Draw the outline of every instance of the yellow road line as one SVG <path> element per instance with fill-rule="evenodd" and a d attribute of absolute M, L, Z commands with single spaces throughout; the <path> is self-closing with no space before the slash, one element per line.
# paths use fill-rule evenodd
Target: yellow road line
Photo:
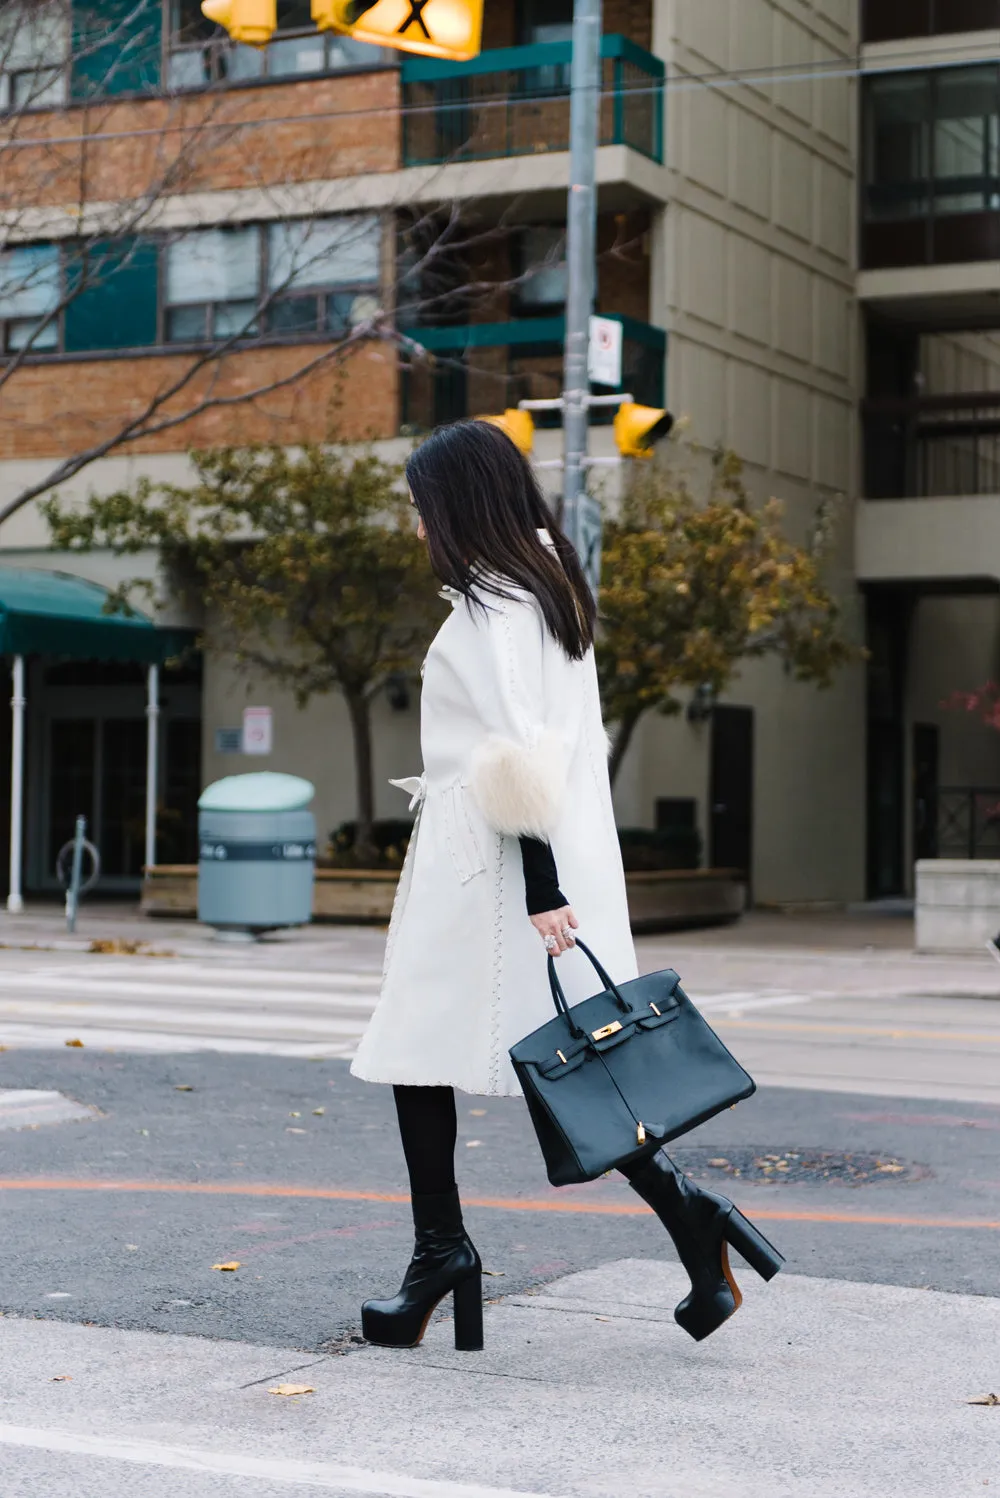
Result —
<path fill-rule="evenodd" d="M 215 1182 L 181 1182 L 45 1178 L 0 1178 L 0 1189 L 42 1192 L 153 1193 L 369 1202 L 409 1205 L 410 1196 L 403 1194 L 263 1183 Z M 928 1228 L 952 1230 L 1000 1230 L 1000 1219 L 834 1212 L 818 1210 L 778 1210 L 758 1207 L 743 1197 L 743 1203 L 757 1220 Z M 463 1197 L 464 1206 L 509 1211 L 618 1216 L 646 1215 L 650 1209 L 643 1204 L 628 1202 L 615 1203 L 569 1199 L 521 1199 Z"/>

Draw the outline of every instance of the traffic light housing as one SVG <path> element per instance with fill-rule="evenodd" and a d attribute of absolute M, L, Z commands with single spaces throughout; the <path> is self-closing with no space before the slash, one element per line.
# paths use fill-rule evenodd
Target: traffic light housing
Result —
<path fill-rule="evenodd" d="M 311 18 L 320 30 L 334 30 L 350 35 L 354 40 L 429 56 L 461 61 L 477 56 L 481 48 L 483 0 L 311 0 Z"/>
<path fill-rule="evenodd" d="M 201 9 L 206 18 L 223 27 L 233 41 L 264 48 L 269 43 L 277 27 L 276 0 L 202 0 Z"/>
<path fill-rule="evenodd" d="M 502 430 L 513 442 L 524 456 L 529 457 L 533 449 L 534 421 L 531 412 L 514 408 L 509 408 L 501 414 L 486 416 L 480 419 Z"/>
<path fill-rule="evenodd" d="M 614 419 L 614 435 L 619 451 L 623 457 L 648 458 L 652 456 L 654 444 L 668 435 L 674 424 L 674 416 L 668 411 L 627 402 L 619 406 Z"/>

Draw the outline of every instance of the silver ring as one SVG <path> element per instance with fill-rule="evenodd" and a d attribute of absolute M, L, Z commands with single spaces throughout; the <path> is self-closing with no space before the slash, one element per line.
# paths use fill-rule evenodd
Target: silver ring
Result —
<path fill-rule="evenodd" d="M 546 951 L 551 952 L 557 951 L 559 944 L 557 938 L 551 934 L 547 934 L 544 939 L 544 944 Z"/>
<path fill-rule="evenodd" d="M 568 941 L 574 941 L 574 934 L 572 928 L 566 927 L 562 930 L 561 934 L 564 939 Z"/>

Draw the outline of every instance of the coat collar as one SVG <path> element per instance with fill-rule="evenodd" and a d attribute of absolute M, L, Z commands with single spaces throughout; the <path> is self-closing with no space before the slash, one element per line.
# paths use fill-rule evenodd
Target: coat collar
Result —
<path fill-rule="evenodd" d="M 449 602 L 453 609 L 461 600 L 463 596 L 459 591 L 445 584 L 439 591 L 439 597 Z M 543 545 L 554 549 L 554 543 L 548 530 L 544 528 L 539 528 L 536 533 Z"/>

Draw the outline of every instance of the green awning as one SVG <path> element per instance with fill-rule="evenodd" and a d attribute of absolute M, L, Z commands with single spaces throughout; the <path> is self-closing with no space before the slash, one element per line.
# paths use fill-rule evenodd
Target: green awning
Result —
<path fill-rule="evenodd" d="M 0 567 L 0 655 L 39 655 L 76 659 L 98 659 L 160 664 L 182 652 L 193 641 L 193 635 L 185 630 L 161 629 L 142 613 L 107 613 L 109 594 L 103 587 L 72 575 L 35 569 Z"/>

